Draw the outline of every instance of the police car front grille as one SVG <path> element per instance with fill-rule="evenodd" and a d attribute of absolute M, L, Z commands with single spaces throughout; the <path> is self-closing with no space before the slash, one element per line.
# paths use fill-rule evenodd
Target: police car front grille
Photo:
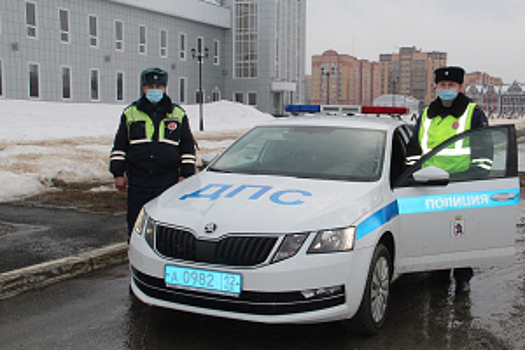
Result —
<path fill-rule="evenodd" d="M 278 237 L 260 236 L 232 236 L 216 241 L 200 240 L 195 237 L 191 232 L 161 225 L 158 225 L 156 229 L 156 249 L 160 254 L 169 258 L 178 259 L 196 262 L 201 262 L 235 266 L 252 266 L 260 264 L 267 260 L 269 255 L 277 241 Z"/>

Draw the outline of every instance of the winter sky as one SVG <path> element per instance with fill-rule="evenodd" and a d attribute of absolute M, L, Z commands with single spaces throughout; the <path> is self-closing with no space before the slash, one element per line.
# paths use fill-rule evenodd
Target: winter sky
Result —
<path fill-rule="evenodd" d="M 447 52 L 447 64 L 463 66 L 468 72 L 479 71 L 503 78 L 504 83 L 511 83 L 515 80 L 525 83 L 525 70 L 522 65 L 525 52 L 523 37 L 525 30 L 525 1 L 520 0 L 334 0 L 307 0 L 307 72 L 311 70 L 311 56 L 322 53 L 328 49 L 333 49 L 342 54 L 348 54 L 358 58 L 378 62 L 380 53 L 396 53 L 400 47 L 413 46 L 426 52 L 433 51 Z"/>

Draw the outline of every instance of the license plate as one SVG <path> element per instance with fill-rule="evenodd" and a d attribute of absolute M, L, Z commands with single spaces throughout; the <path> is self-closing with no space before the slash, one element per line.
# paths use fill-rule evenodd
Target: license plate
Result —
<path fill-rule="evenodd" d="M 179 288 L 203 290 L 213 293 L 236 295 L 241 294 L 242 278 L 241 274 L 230 273 L 210 270 L 190 268 L 168 265 L 165 268 L 165 282 L 167 286 Z"/>

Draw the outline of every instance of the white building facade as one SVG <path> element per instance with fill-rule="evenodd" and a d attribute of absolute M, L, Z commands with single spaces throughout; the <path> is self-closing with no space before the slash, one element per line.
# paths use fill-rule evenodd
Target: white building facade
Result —
<path fill-rule="evenodd" d="M 202 87 L 204 103 L 225 99 L 252 105 L 265 112 L 280 115 L 285 104 L 302 102 L 304 95 L 306 0 L 157 0 L 153 2 L 144 0 L 0 0 L 0 98 L 71 102 L 130 103 L 140 95 L 139 76 L 144 67 L 159 66 L 169 73 L 168 93 L 176 103 L 189 104 L 199 103 L 199 87 Z M 199 74 L 198 56 L 202 57 L 202 74 Z"/>
<path fill-rule="evenodd" d="M 511 84 L 502 84 L 497 86 L 491 85 L 471 85 L 466 88 L 466 95 L 483 108 L 488 117 L 495 115 L 503 118 L 518 117 L 523 117 L 525 114 L 525 92 L 523 88 L 523 84 L 515 81 Z"/>
<path fill-rule="evenodd" d="M 501 88 L 500 101 L 500 114 L 510 117 L 523 117 L 525 114 L 525 92 L 520 84 L 515 80 L 509 87 Z"/>

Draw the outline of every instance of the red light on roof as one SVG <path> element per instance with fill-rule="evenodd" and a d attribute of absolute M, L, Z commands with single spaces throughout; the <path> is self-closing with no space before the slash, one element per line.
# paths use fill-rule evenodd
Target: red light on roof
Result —
<path fill-rule="evenodd" d="M 398 115 L 407 114 L 409 110 L 407 107 L 396 107 L 376 106 L 362 106 L 361 111 L 361 113 L 366 114 L 396 114 Z"/>

